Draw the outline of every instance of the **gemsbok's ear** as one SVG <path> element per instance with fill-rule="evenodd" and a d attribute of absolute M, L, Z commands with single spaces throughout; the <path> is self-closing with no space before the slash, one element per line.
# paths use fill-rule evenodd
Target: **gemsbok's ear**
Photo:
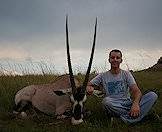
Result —
<path fill-rule="evenodd" d="M 71 89 L 70 87 L 69 89 L 66 89 L 64 90 L 65 89 L 59 90 L 52 91 L 57 95 L 60 96 L 67 95 L 71 95 L 72 90 Z"/>
<path fill-rule="evenodd" d="M 54 91 L 55 94 L 59 96 L 62 96 L 67 94 L 62 91 L 56 90 L 58 91 Z"/>

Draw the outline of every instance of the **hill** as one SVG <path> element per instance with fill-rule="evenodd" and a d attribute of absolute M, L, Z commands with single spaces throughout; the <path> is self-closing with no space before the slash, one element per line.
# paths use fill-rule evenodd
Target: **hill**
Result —
<path fill-rule="evenodd" d="M 156 64 L 151 67 L 150 67 L 147 69 L 145 70 L 154 71 L 162 71 L 162 57 L 160 57 L 157 62 Z"/>

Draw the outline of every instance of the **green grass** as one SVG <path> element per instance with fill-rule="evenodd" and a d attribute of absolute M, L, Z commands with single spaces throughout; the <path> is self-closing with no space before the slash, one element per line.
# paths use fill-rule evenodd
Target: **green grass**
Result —
<path fill-rule="evenodd" d="M 42 84 L 47 83 L 53 81 L 56 77 L 56 75 L 37 75 L 15 76 L 0 76 L 0 132 L 15 132 L 37 132 L 37 131 L 41 132 L 70 131 L 70 132 L 77 131 L 82 132 L 86 131 L 101 132 L 129 132 L 135 132 L 144 131 L 151 132 L 155 131 L 156 132 L 160 132 L 162 128 L 162 99 L 161 94 L 162 96 L 162 72 L 150 71 L 141 71 L 133 73 L 140 88 L 143 93 L 148 92 L 146 91 L 152 90 L 156 92 L 159 96 L 158 100 L 156 104 L 153 108 L 159 116 L 161 118 L 158 120 L 149 120 L 139 123 L 135 125 L 128 125 L 123 123 L 120 119 L 116 118 L 114 120 L 111 124 L 110 119 L 106 116 L 102 109 L 101 104 L 102 98 L 98 98 L 94 96 L 89 96 L 87 101 L 85 105 L 88 109 L 92 111 L 92 115 L 84 119 L 84 123 L 80 125 L 76 126 L 72 126 L 69 119 L 65 120 L 56 120 L 55 117 L 51 117 L 43 114 L 34 114 L 27 119 L 13 118 L 10 113 L 14 104 L 14 96 L 17 91 L 25 86 L 32 84 Z M 83 82 L 84 77 L 81 73 L 76 76 Z"/>

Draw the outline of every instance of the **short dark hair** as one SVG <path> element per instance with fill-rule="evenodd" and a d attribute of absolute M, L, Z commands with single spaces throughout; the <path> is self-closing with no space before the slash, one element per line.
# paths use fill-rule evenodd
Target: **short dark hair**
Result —
<path fill-rule="evenodd" d="M 117 52 L 121 54 L 121 58 L 122 56 L 122 52 L 121 51 L 117 49 L 114 49 L 110 51 L 109 56 L 109 58 L 112 52 Z"/>

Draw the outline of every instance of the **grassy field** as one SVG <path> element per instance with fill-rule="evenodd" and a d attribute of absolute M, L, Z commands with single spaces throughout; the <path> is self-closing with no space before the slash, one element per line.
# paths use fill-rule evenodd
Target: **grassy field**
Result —
<path fill-rule="evenodd" d="M 48 83 L 52 81 L 56 78 L 56 75 L 37 75 L 15 76 L 0 76 L 0 132 L 15 132 L 13 131 L 20 132 L 39 132 L 66 131 L 64 132 L 71 131 L 69 132 L 77 131 L 82 132 L 87 131 L 100 132 L 104 131 L 109 132 L 137 132 L 141 131 L 152 132 L 160 132 L 162 128 L 162 101 L 161 103 L 162 97 L 162 71 L 140 71 L 132 73 L 135 77 L 137 82 L 143 93 L 148 92 L 146 91 L 152 90 L 156 92 L 159 96 L 158 100 L 156 104 L 153 108 L 155 112 L 160 116 L 159 120 L 150 119 L 142 122 L 135 125 L 131 125 L 125 124 L 119 119 L 115 118 L 113 122 L 111 123 L 109 118 L 106 116 L 101 107 L 101 102 L 102 98 L 98 98 L 94 96 L 89 96 L 87 101 L 85 105 L 88 109 L 92 111 L 92 114 L 88 117 L 84 119 L 84 123 L 80 125 L 76 126 L 71 126 L 69 119 L 65 120 L 56 120 L 55 117 L 51 117 L 43 114 L 32 114 L 28 119 L 13 118 L 10 113 L 14 104 L 14 96 L 17 91 L 25 86 L 32 84 L 39 84 Z M 78 77 L 82 82 L 82 75 L 79 73 Z"/>

